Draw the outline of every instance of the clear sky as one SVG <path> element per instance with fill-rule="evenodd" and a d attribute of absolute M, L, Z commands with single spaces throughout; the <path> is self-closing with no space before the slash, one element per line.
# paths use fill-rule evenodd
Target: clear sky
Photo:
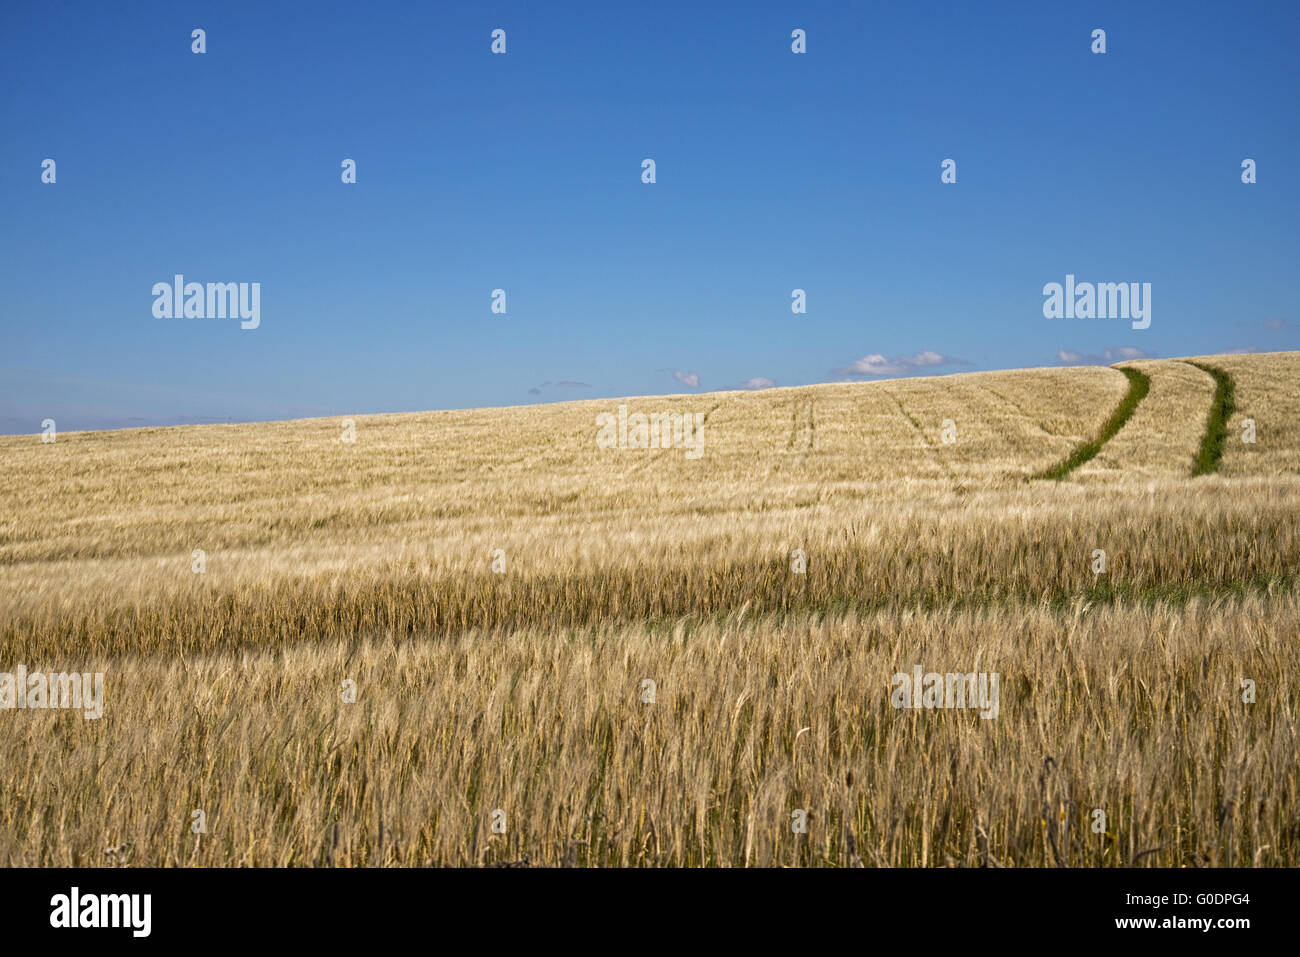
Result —
<path fill-rule="evenodd" d="M 847 378 L 1116 360 L 1130 350 L 1161 356 L 1300 348 L 1294 284 L 1300 276 L 1300 3 L 828 3 L 82 3 L 3 0 L 0 28 L 0 432 L 37 432 L 47 416 L 66 429 L 437 409 L 830 381 Z M 152 287 L 180 273 L 189 281 L 261 283 L 260 327 L 244 331 L 236 319 L 156 319 Z M 1045 283 L 1151 282 L 1151 323 L 1043 317 Z M 807 314 L 791 313 L 792 289 L 806 289 Z M 1257 161 L 1257 183 L 1241 183 L 1242 159 Z M 490 52 L 492 29 L 506 30 L 506 54 Z M 956 160 L 957 183 L 940 182 L 942 160 Z M 342 160 L 356 160 L 357 183 L 341 183 Z M 806 30 L 807 53 L 791 53 L 793 29 Z M 193 29 L 206 30 L 206 54 L 191 53 Z M 1106 30 L 1106 54 L 1091 53 L 1093 29 Z M 491 313 L 494 288 L 506 290 L 506 314 Z M 655 159 L 657 183 L 642 183 L 644 158 Z M 41 182 L 44 159 L 56 160 L 56 183 Z"/>

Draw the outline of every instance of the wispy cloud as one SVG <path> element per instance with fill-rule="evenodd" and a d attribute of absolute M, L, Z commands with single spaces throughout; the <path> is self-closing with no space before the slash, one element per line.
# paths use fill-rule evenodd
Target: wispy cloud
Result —
<path fill-rule="evenodd" d="M 540 385 L 533 387 L 528 390 L 529 394 L 536 395 L 542 394 L 545 389 L 553 385 L 556 388 L 568 389 L 577 388 L 590 388 L 589 384 L 582 382 L 567 380 L 558 381 L 553 383 L 549 380 Z"/>
<path fill-rule="evenodd" d="M 930 350 L 923 350 L 912 355 L 886 357 L 880 354 L 870 354 L 859 359 L 844 368 L 832 370 L 833 375 L 853 377 L 865 376 L 894 377 L 910 375 L 921 370 L 953 365 L 967 365 L 971 363 Z"/>
<path fill-rule="evenodd" d="M 699 388 L 700 380 L 698 373 L 694 372 L 687 372 L 679 370 L 674 370 L 671 375 L 675 380 L 691 388 Z"/>
<path fill-rule="evenodd" d="M 1077 351 L 1069 350 L 1060 350 L 1057 354 L 1057 362 L 1064 365 L 1108 365 L 1116 362 L 1155 358 L 1154 354 L 1138 348 L 1129 346 L 1123 346 L 1104 349 L 1100 355 L 1082 353 Z"/>
<path fill-rule="evenodd" d="M 746 390 L 753 391 L 768 389 L 776 387 L 777 383 L 773 380 L 769 378 L 761 376 L 754 376 L 740 383 L 721 386 L 720 391 Z"/>

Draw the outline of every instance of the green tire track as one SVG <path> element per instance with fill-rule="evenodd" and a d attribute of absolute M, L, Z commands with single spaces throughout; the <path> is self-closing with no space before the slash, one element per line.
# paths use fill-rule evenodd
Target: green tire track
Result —
<path fill-rule="evenodd" d="M 1067 458 L 1055 466 L 1035 476 L 1040 479 L 1061 480 L 1097 455 L 1103 445 L 1113 437 L 1125 425 L 1149 390 L 1151 378 L 1139 370 L 1126 367 L 1118 367 L 1118 371 L 1122 372 L 1129 380 L 1128 391 L 1109 418 L 1103 425 L 1097 437 L 1076 447 Z"/>
<path fill-rule="evenodd" d="M 1189 364 L 1210 375 L 1216 381 L 1216 388 L 1206 425 L 1206 430 L 1192 472 L 1193 477 L 1218 472 L 1227 436 L 1228 422 L 1235 409 L 1235 384 L 1231 376 L 1224 370 L 1198 362 L 1183 360 Z"/>

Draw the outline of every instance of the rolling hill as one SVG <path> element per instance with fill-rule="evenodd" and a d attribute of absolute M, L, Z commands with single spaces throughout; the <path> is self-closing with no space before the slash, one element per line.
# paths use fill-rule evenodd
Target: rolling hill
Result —
<path fill-rule="evenodd" d="M 0 863 L 102 864 L 105 847 L 143 864 L 420 864 L 424 863 L 1046 865 L 1296 864 L 1300 845 L 1296 759 L 1300 541 L 1300 354 L 1278 352 L 735 392 L 585 401 L 543 406 L 292 421 L 0 438 L 6 474 L 0 513 L 0 665 L 106 674 L 104 718 L 57 711 L 8 712 L 0 755 Z M 890 703 L 890 678 L 917 665 L 964 673 L 996 669 L 1003 694 L 996 720 L 966 712 L 899 710 Z M 661 427 L 657 448 L 639 447 L 637 414 Z M 613 422 L 614 447 L 600 447 L 600 421 Z M 808 831 L 791 831 L 792 811 L 808 813 Z M 341 700 L 341 682 L 355 681 L 356 703 Z M 503 834 L 490 830 L 497 809 L 510 821 Z M 189 829 L 199 807 L 209 830 Z M 1110 824 L 1088 829 L 1098 808 Z"/>

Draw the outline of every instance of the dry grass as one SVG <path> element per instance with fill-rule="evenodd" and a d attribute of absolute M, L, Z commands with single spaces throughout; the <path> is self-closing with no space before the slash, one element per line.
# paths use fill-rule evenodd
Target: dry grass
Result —
<path fill-rule="evenodd" d="M 1203 357 L 1204 361 L 1228 373 L 1235 380 L 1235 412 L 1229 424 L 1221 473 L 1230 476 L 1243 476 L 1282 473 L 1300 474 L 1300 352 L 1259 355 L 1235 355 Z M 1243 421 L 1252 418 L 1256 424 L 1256 442 L 1243 443 Z"/>
<path fill-rule="evenodd" d="M 625 401 L 633 411 L 706 411 L 705 453 L 596 449 L 594 417 L 620 400 L 515 409 L 356 418 L 357 443 L 341 443 L 339 420 L 70 434 L 0 439 L 6 474 L 0 514 L 0 666 L 106 672 L 107 716 L 0 710 L 0 863 L 86 863 L 129 841 L 133 862 L 156 864 L 456 864 L 524 857 L 539 863 L 734 865 L 853 863 L 880 864 L 1098 865 L 1147 864 L 1296 864 L 1300 822 L 1295 818 L 1300 461 L 1295 355 L 1206 357 L 1236 379 L 1237 406 L 1220 475 L 1190 478 L 1214 386 L 1207 374 L 1180 361 L 1142 363 L 1152 391 L 1098 457 L 1061 483 L 1029 480 L 1097 432 L 1127 389 L 1117 369 L 1043 370 Z M 999 670 L 1005 684 L 999 718 L 888 707 L 889 677 L 918 663 L 937 671 Z M 1237 449 L 1243 414 L 1259 420 L 1260 444 Z M 1092 808 L 1107 808 L 1110 837 L 1083 830 Z M 789 833 L 794 807 L 811 811 L 809 836 Z M 190 809 L 208 809 L 209 834 L 190 834 Z M 506 836 L 487 833 L 490 810 L 508 811 Z M 345 676 L 362 689 L 354 706 L 338 700 Z M 640 703 L 641 679 L 657 681 L 658 703 Z M 1241 702 L 1241 678 L 1257 682 L 1256 704 Z M 807 553 L 807 575 L 791 572 L 793 550 Z M 1095 548 L 1107 550 L 1107 573 L 1090 570 Z M 207 572 L 191 574 L 195 548 L 207 551 Z M 505 550 L 506 574 L 490 570 L 493 549 Z M 941 441 L 943 419 L 956 423 L 957 442 Z"/>
<path fill-rule="evenodd" d="M 1098 456 L 1079 470 L 1078 478 L 1113 480 L 1117 471 L 1131 477 L 1186 477 L 1191 473 L 1205 430 L 1205 416 L 1213 400 L 1215 384 L 1211 376 L 1188 363 L 1163 360 L 1143 360 L 1124 364 L 1150 376 L 1150 389 L 1127 426 L 1109 441 Z"/>
<path fill-rule="evenodd" d="M 848 831 L 866 864 L 892 865 L 1123 865 L 1153 847 L 1144 864 L 1295 864 L 1300 837 L 1295 641 L 1300 602 L 1289 596 L 1180 603 L 1003 607 L 694 620 L 583 631 L 465 632 L 448 641 L 302 645 L 277 653 L 125 661 L 108 673 L 110 710 L 98 723 L 70 714 L 32 712 L 0 745 L 6 788 L 0 807 L 0 859 L 12 864 L 103 863 L 103 848 L 130 844 L 135 862 L 173 865 L 474 864 L 497 860 L 616 865 L 849 864 Z M 899 711 L 887 702 L 891 674 L 925 668 L 997 671 L 1003 681 L 999 716 L 987 721 L 968 711 Z M 790 832 L 795 807 L 811 813 L 807 838 Z M 208 835 L 188 833 L 193 808 L 207 810 Z M 358 681 L 357 704 L 339 702 L 343 677 Z M 1058 766 L 1045 797 L 1037 781 L 1049 756 Z M 1260 700 L 1242 704 L 1241 678 L 1255 679 Z M 496 808 L 508 814 L 504 837 L 488 831 Z M 1097 807 L 1108 813 L 1105 835 L 1087 829 Z M 656 703 L 641 703 L 641 681 L 656 681 Z"/>

